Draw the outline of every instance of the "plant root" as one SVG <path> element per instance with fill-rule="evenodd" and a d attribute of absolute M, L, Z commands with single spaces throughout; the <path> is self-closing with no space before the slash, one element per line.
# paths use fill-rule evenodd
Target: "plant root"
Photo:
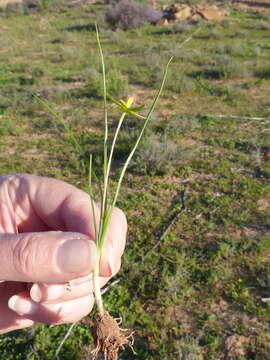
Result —
<path fill-rule="evenodd" d="M 122 319 L 116 319 L 111 316 L 106 310 L 102 316 L 98 314 L 95 320 L 93 331 L 93 336 L 96 344 L 96 348 L 92 352 L 93 359 L 96 359 L 99 353 L 103 354 L 105 360 L 117 360 L 119 351 L 124 350 L 125 345 L 129 346 L 135 354 L 133 347 L 134 341 L 133 336 L 134 332 L 128 329 L 123 329 L 119 327 Z"/>

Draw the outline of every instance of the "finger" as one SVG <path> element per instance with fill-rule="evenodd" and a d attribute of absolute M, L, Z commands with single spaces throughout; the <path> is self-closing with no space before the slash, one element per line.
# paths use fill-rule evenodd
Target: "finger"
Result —
<path fill-rule="evenodd" d="M 74 285 L 72 282 L 63 284 L 51 284 L 37 283 L 33 284 L 30 290 L 30 296 L 32 300 L 38 303 L 52 303 L 68 301 L 93 294 L 93 284 L 92 280 L 87 280 L 79 284 Z M 99 278 L 100 287 L 102 287 L 108 282 L 108 278 Z"/>
<path fill-rule="evenodd" d="M 9 326 L 1 326 L 2 321 L 0 321 L 0 334 L 4 334 L 8 332 L 25 328 L 30 327 L 35 323 L 32 320 L 24 318 L 18 315 L 13 312 L 13 313 L 9 318 L 10 324 L 7 325 Z"/>
<path fill-rule="evenodd" d="M 104 246 L 102 253 L 100 265 L 100 275 L 106 274 L 104 276 L 110 277 L 117 273 L 119 269 L 122 255 L 125 247 L 126 240 L 127 226 L 127 222 L 125 214 L 118 208 L 114 208 L 111 219 L 109 224 L 108 231 Z"/>
<path fill-rule="evenodd" d="M 33 321 L 38 322 L 49 324 L 59 324 L 78 321 L 85 316 L 92 310 L 94 303 L 94 299 L 93 295 L 90 295 L 76 299 L 68 301 L 56 303 L 55 304 L 37 303 L 33 301 L 29 297 L 28 292 L 24 292 L 17 295 L 11 297 L 8 303 L 9 308 L 17 314 Z"/>
<path fill-rule="evenodd" d="M 37 202 L 32 201 L 38 208 L 39 214 L 42 214 L 43 221 L 47 221 L 49 225 L 55 227 L 60 225 L 66 231 L 75 231 L 88 235 L 91 239 L 95 239 L 95 228 L 94 221 L 96 221 L 96 226 L 99 226 L 100 214 L 100 207 L 94 204 L 94 215 L 92 212 L 91 201 L 89 195 L 68 184 L 53 179 L 49 179 L 56 189 L 58 186 L 58 181 L 61 185 L 59 191 L 62 197 L 61 213 L 59 217 L 58 210 L 54 210 L 55 214 L 53 219 L 53 223 L 49 222 L 50 218 L 49 214 L 52 212 L 47 210 L 47 203 L 50 202 L 49 198 L 50 194 L 47 194 L 47 189 L 49 185 L 38 178 L 39 184 L 38 190 L 32 197 Z M 115 274 L 119 262 L 124 250 L 126 240 L 127 226 L 127 222 L 126 217 L 120 209 L 114 208 L 109 225 L 100 263 L 100 276 L 109 277 Z M 44 200 L 46 197 L 46 209 L 43 209 Z M 67 193 L 65 198 L 62 196 L 64 191 Z M 52 201 L 56 201 L 54 197 Z M 59 221 L 55 222 L 56 218 Z"/>
<path fill-rule="evenodd" d="M 9 175 L 0 178 L 0 193 L 9 194 L 9 203 L 17 205 L 10 209 L 12 217 L 15 213 L 16 224 L 19 232 L 28 232 L 37 231 L 39 227 L 43 232 L 45 225 L 50 229 L 65 231 L 73 231 L 82 233 L 94 240 L 94 218 L 90 204 L 90 198 L 88 194 L 64 182 L 58 180 L 30 175 Z M 111 219 L 100 265 L 100 275 L 107 277 L 112 276 L 123 252 L 125 245 L 127 226 L 125 215 L 119 209 L 115 208 Z M 95 205 L 95 214 L 98 222 L 100 214 L 99 208 Z"/>
<path fill-rule="evenodd" d="M 65 282 L 89 274 L 94 268 L 97 257 L 97 251 L 95 243 L 86 236 L 78 233 L 46 232 L 38 233 L 27 233 L 15 235 L 5 234 L 0 234 L 0 255 L 1 259 L 0 274 L 0 279 L 5 280 L 28 282 L 35 282 L 58 283 Z"/>
<path fill-rule="evenodd" d="M 42 231 L 51 229 L 54 230 L 80 232 L 85 234 L 94 239 L 94 226 L 90 203 L 90 198 L 88 194 L 67 183 L 55 179 L 24 174 L 13 174 L 0 177 L 0 197 L 7 200 L 0 203 L 0 211 L 5 205 L 5 213 L 9 212 L 14 219 L 19 232 L 27 232 Z"/>
<path fill-rule="evenodd" d="M 121 257 L 124 251 L 126 241 L 127 225 L 126 215 L 118 208 L 114 208 L 112 214 L 107 233 L 104 246 L 102 250 L 102 254 L 100 264 L 100 276 L 107 277 L 113 276 L 119 269 L 119 264 L 121 260 Z M 89 227 L 89 218 L 93 218 L 93 216 L 90 212 L 90 197 L 87 201 L 79 203 L 77 209 L 75 205 L 76 201 L 71 196 L 66 202 L 63 211 L 63 216 L 68 219 L 69 218 L 73 220 L 68 222 L 68 230 L 77 229 L 74 231 L 80 231 L 84 233 L 82 228 L 79 229 L 75 227 L 78 224 L 76 215 L 85 213 L 85 222 L 87 222 Z M 96 205 L 95 210 L 96 226 L 99 226 L 100 212 L 100 207 Z M 95 225 L 91 224 L 91 229 Z M 96 237 L 90 234 L 94 239 Z M 85 233 L 87 233 L 86 229 Z"/>
<path fill-rule="evenodd" d="M 11 282 L 0 283 L 0 334 L 6 333 L 11 331 L 24 328 L 33 325 L 33 321 L 23 318 L 9 309 L 7 305 L 9 298 L 15 294 L 19 293 L 25 290 L 25 285 L 21 283 Z"/>

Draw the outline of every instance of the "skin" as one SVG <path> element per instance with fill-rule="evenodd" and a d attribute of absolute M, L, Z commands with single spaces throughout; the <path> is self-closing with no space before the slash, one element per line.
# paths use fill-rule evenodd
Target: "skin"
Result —
<path fill-rule="evenodd" d="M 0 281 L 0 333 L 4 333 L 14 330 L 31 326 L 36 322 L 51 324 L 58 324 L 78 321 L 92 310 L 94 300 L 91 273 L 95 265 L 97 253 L 94 241 L 94 229 L 89 196 L 84 192 L 64 182 L 54 179 L 22 174 L 13 174 L 0 177 Z M 126 217 L 121 210 L 115 208 L 110 224 L 100 265 L 100 286 L 104 285 L 119 270 L 124 249 L 127 229 Z M 99 214 L 99 209 L 97 204 L 95 213 Z"/>

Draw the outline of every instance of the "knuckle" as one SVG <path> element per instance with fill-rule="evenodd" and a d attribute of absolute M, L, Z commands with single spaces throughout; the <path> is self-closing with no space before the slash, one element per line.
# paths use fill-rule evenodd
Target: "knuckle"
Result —
<path fill-rule="evenodd" d="M 19 238 L 14 247 L 13 252 L 13 264 L 16 271 L 23 278 L 27 277 L 30 273 L 32 276 L 35 272 L 37 260 L 36 258 L 37 252 L 37 242 L 35 238 L 34 234 L 29 233 L 29 234 L 23 236 Z"/>
<path fill-rule="evenodd" d="M 22 181 L 22 175 L 16 174 L 8 174 L 1 177 L 1 182 L 7 186 L 12 189 L 18 189 Z"/>

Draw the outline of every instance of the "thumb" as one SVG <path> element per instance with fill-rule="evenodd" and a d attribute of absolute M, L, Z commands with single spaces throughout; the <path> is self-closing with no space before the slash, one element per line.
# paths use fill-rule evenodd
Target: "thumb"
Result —
<path fill-rule="evenodd" d="M 97 256 L 96 244 L 83 234 L 70 232 L 55 232 L 50 232 L 31 233 L 13 234 L 0 234 L 0 280 L 4 280 L 26 282 L 66 282 L 70 280 L 90 273 L 94 268 Z"/>

